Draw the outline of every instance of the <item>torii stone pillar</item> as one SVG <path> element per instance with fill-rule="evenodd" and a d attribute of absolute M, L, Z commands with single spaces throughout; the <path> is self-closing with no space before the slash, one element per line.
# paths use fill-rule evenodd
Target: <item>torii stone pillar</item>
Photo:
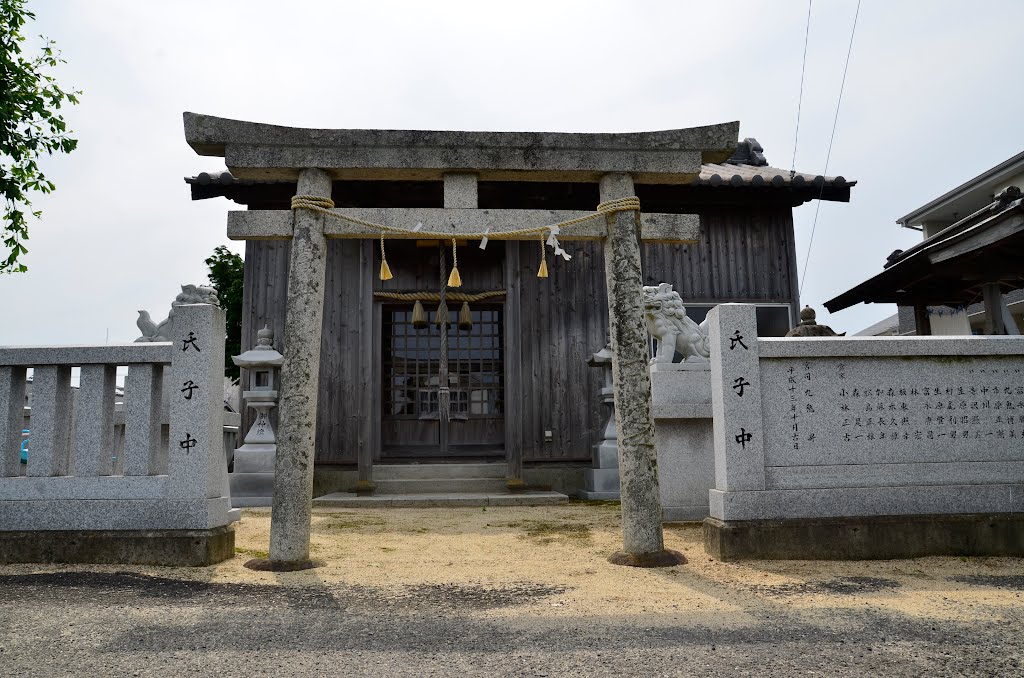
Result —
<path fill-rule="evenodd" d="M 325 216 L 309 210 L 294 210 L 294 228 L 291 243 L 286 319 L 284 334 L 284 360 L 281 370 L 281 394 L 279 412 L 278 450 L 276 456 L 268 569 L 277 570 L 305 569 L 315 565 L 309 558 L 312 489 L 313 483 L 327 245 L 324 233 Z M 298 176 L 297 195 L 331 196 L 331 178 L 320 169 L 304 169 Z"/>
<path fill-rule="evenodd" d="M 618 450 L 623 531 L 623 550 L 612 555 L 609 560 L 616 564 L 646 567 L 665 566 L 687 562 L 681 553 L 664 549 L 661 504 L 651 400 L 651 381 L 648 362 L 647 339 L 643 308 L 639 221 L 635 212 L 618 212 L 607 216 L 607 238 L 603 246 L 608 299 L 615 415 L 618 432 Z M 605 174 L 600 181 L 601 202 L 635 196 L 633 180 L 627 173 Z"/>

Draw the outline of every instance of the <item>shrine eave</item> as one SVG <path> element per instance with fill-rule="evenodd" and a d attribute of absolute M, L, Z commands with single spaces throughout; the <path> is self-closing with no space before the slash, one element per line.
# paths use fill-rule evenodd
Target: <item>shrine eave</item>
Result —
<path fill-rule="evenodd" d="M 614 172 L 631 173 L 637 182 L 674 184 L 694 181 L 704 163 L 722 163 L 736 150 L 739 122 L 673 130 L 630 133 L 574 133 L 311 129 L 241 121 L 186 112 L 183 123 L 187 142 L 199 155 L 221 157 L 235 178 L 244 179 L 294 180 L 302 168 L 315 167 L 328 171 L 334 179 L 436 180 L 449 171 L 474 171 L 484 180 L 529 181 L 597 181 L 601 175 Z"/>
<path fill-rule="evenodd" d="M 985 213 L 979 212 L 927 239 L 904 252 L 894 254 L 882 272 L 823 304 L 832 313 L 860 303 L 896 303 L 902 305 L 968 305 L 981 299 L 983 284 L 998 283 L 1004 292 L 1024 288 L 1024 270 L 1020 263 L 1024 256 L 1024 200 L 1018 199 L 1007 203 L 995 201 Z"/>

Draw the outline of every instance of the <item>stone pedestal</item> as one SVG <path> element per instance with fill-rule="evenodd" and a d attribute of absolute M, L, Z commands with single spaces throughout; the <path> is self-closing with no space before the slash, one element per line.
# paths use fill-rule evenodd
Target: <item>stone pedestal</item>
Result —
<path fill-rule="evenodd" d="M 275 404 L 277 391 L 245 391 L 244 396 L 248 406 L 257 410 L 257 417 L 251 429 L 246 436 L 244 445 L 235 451 L 233 472 L 229 476 L 231 489 L 232 505 L 236 507 L 272 506 L 274 483 L 274 470 L 277 447 L 273 430 L 270 424 L 268 412 Z"/>
<path fill-rule="evenodd" d="M 652 387 L 652 411 L 656 423 L 655 436 L 663 517 L 664 522 L 687 521 L 701 521 L 709 515 L 708 491 L 714 487 L 714 456 L 711 402 L 710 362 L 684 362 L 652 364 L 650 368 Z M 619 498 L 619 476 L 614 415 L 614 409 L 602 442 L 594 447 L 593 468 L 584 470 L 585 488 L 577 493 L 580 498 L 590 500 L 615 500 Z M 602 389 L 602 398 L 612 393 L 609 389 Z"/>
<path fill-rule="evenodd" d="M 619 485 L 620 481 L 617 454 L 617 444 L 615 440 L 605 440 L 594 446 L 594 452 L 593 467 L 585 470 L 584 475 L 585 488 L 577 493 L 580 498 L 588 500 L 616 500 L 620 499 Z"/>
<path fill-rule="evenodd" d="M 709 491 L 714 485 L 714 461 L 713 428 L 711 414 L 711 380 L 710 363 L 664 363 L 651 365 L 653 412 L 656 423 L 656 444 L 664 521 L 701 521 L 709 515 Z"/>
<path fill-rule="evenodd" d="M 274 475 L 274 466 L 277 446 L 273 444 L 247 444 L 235 451 L 234 471 L 229 475 L 232 503 L 236 507 L 272 506 Z"/>

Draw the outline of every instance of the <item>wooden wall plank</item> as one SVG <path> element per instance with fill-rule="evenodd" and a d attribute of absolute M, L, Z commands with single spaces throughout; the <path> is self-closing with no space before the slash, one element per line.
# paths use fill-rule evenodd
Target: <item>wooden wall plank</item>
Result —
<path fill-rule="evenodd" d="M 506 458 L 508 465 L 508 479 L 522 479 L 522 474 L 523 432 L 522 434 L 524 381 L 523 374 L 523 334 L 521 322 L 522 294 L 519 248 L 509 245 L 506 249 L 505 268 L 505 287 L 507 291 L 504 313 L 504 401 Z"/>
<path fill-rule="evenodd" d="M 372 241 L 329 240 L 328 245 L 323 336 L 321 346 L 320 389 L 316 461 L 322 463 L 354 463 L 360 444 L 372 444 L 367 435 L 372 403 L 371 380 L 367 373 L 372 359 L 372 292 L 374 272 L 370 270 Z"/>

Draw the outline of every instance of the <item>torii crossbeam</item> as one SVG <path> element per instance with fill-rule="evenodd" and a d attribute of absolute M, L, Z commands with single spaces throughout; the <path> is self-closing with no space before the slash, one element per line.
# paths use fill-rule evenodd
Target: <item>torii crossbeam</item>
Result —
<path fill-rule="evenodd" d="M 430 232 L 454 238 L 487 232 L 490 239 L 534 239 L 505 231 L 539 228 L 585 216 L 583 211 L 478 208 L 477 181 L 555 181 L 599 184 L 601 202 L 635 196 L 635 184 L 687 184 L 697 177 L 702 163 L 722 162 L 737 148 L 738 122 L 669 131 L 616 134 L 524 133 L 302 129 L 239 121 L 184 113 L 186 142 L 200 155 L 221 156 L 236 179 L 297 179 L 297 194 L 331 198 L 332 180 L 443 180 L 444 208 L 348 208 L 333 211 L 360 222 L 400 226 L 409 231 L 388 232 L 387 237 L 423 238 L 411 228 L 421 222 Z M 381 230 L 300 207 L 289 211 L 244 211 L 228 213 L 228 236 L 233 239 L 292 239 L 291 246 L 275 476 L 269 566 L 274 569 L 308 568 L 311 506 L 327 238 L 380 238 Z M 604 248 L 618 439 L 624 550 L 612 557 L 613 562 L 643 566 L 681 563 L 679 555 L 664 549 L 642 298 L 640 241 L 694 243 L 700 233 L 698 216 L 618 211 L 573 226 L 557 234 L 560 240 L 604 240 Z M 512 452 L 509 466 L 510 486 L 522 483 L 522 452 Z"/>

